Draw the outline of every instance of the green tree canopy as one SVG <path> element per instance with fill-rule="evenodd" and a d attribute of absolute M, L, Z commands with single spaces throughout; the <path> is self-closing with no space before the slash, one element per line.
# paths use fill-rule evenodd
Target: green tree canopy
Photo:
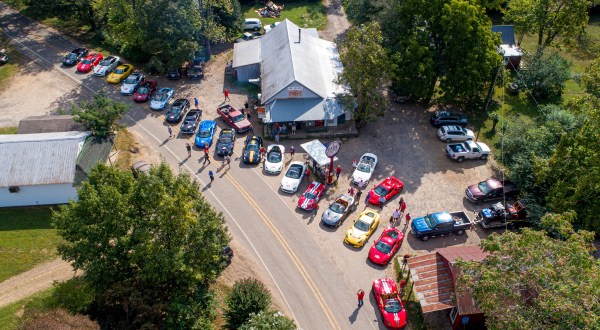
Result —
<path fill-rule="evenodd" d="M 94 135 L 101 137 L 104 137 L 109 135 L 116 130 L 118 125 L 117 122 L 130 107 L 128 104 L 108 98 L 104 92 L 95 95 L 91 101 L 85 101 L 72 108 L 71 113 L 75 116 L 74 121 L 81 123 L 88 129 L 93 131 Z"/>
<path fill-rule="evenodd" d="M 581 83 L 585 88 L 586 92 L 595 96 L 596 97 L 600 98 L 600 56 L 598 56 L 585 70 L 581 77 Z"/>
<path fill-rule="evenodd" d="M 488 329 L 596 329 L 600 327 L 600 300 L 600 263 L 590 255 L 590 235 L 575 233 L 564 241 L 552 239 L 543 232 L 525 228 L 521 234 L 508 232 L 501 235 L 493 234 L 481 243 L 482 248 L 491 254 L 483 261 L 479 262 L 458 261 L 458 266 L 461 270 L 457 290 L 464 292 L 471 292 L 480 309 L 485 313 Z"/>
<path fill-rule="evenodd" d="M 168 165 L 162 164 L 135 180 L 129 172 L 102 165 L 96 166 L 78 192 L 78 200 L 61 207 L 53 216 L 53 223 L 64 240 L 58 247 L 59 253 L 76 268 L 85 270 L 84 277 L 96 294 L 95 301 L 100 312 L 107 318 L 107 322 L 124 322 L 137 329 L 148 325 L 156 327 L 188 328 L 209 313 L 207 306 L 212 300 L 207 286 L 218 277 L 224 266 L 221 262 L 221 249 L 228 243 L 229 239 L 222 215 L 216 212 L 200 193 L 198 184 L 185 174 L 174 175 Z"/>
<path fill-rule="evenodd" d="M 278 311 L 270 310 L 266 310 L 258 313 L 253 313 L 248 321 L 242 325 L 239 329 L 242 330 L 293 330 L 297 329 L 295 322 Z"/>
<path fill-rule="evenodd" d="M 226 300 L 227 308 L 224 315 L 229 329 L 237 329 L 249 320 L 253 314 L 258 314 L 264 311 L 267 311 L 271 304 L 271 295 L 269 291 L 262 282 L 254 278 L 247 278 L 237 281 L 234 285 L 231 292 L 227 295 Z"/>
<path fill-rule="evenodd" d="M 538 39 L 538 47 L 543 48 L 553 43 L 558 36 L 565 37 L 575 37 L 582 33 L 587 25 L 589 19 L 588 14 L 588 10 L 592 4 L 592 0 L 509 0 L 504 12 L 504 19 L 513 23 L 519 35 L 519 41 L 525 33 L 537 35 Z"/>
<path fill-rule="evenodd" d="M 344 70 L 339 77 L 339 83 L 348 86 L 357 104 L 356 109 L 353 102 L 347 102 L 348 106 L 353 108 L 356 121 L 368 120 L 375 115 L 383 115 L 387 101 L 383 93 L 388 81 L 389 64 L 387 55 L 382 45 L 382 35 L 378 22 L 371 23 L 359 26 L 355 26 L 349 29 L 345 38 L 338 43 L 340 58 L 344 66 Z"/>
<path fill-rule="evenodd" d="M 561 96 L 566 81 L 571 78 L 571 63 L 555 52 L 547 53 L 539 50 L 533 55 L 526 55 L 523 60 L 527 63 L 527 67 L 520 74 L 521 80 L 525 85 L 524 87 L 530 90 L 535 97 L 546 99 Z"/>

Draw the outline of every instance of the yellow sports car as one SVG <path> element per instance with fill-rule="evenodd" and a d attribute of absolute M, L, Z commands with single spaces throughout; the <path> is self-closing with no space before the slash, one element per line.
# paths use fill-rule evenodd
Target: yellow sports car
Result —
<path fill-rule="evenodd" d="M 132 73 L 133 69 L 133 65 L 129 64 L 123 64 L 118 66 L 108 75 L 108 76 L 106 80 L 108 83 L 117 84 L 121 82 L 122 80 L 126 78 Z"/>
<path fill-rule="evenodd" d="M 349 244 L 357 248 L 361 248 L 376 229 L 379 223 L 380 219 L 380 214 L 371 210 L 365 210 L 360 214 L 358 219 L 353 222 L 352 226 L 348 230 L 345 235 L 344 242 Z"/>

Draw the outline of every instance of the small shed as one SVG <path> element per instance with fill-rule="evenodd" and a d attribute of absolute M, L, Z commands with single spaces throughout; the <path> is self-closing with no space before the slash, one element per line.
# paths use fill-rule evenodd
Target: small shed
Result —
<path fill-rule="evenodd" d="M 81 124 L 74 121 L 74 116 L 70 115 L 44 115 L 40 116 L 31 116 L 20 120 L 17 132 L 17 134 L 47 133 L 54 132 L 85 131 L 85 127 Z"/>
<path fill-rule="evenodd" d="M 523 52 L 520 47 L 516 44 L 514 30 L 514 25 L 492 25 L 492 33 L 500 33 L 501 43 L 498 47 L 498 51 L 503 57 L 506 64 L 506 68 L 511 70 L 515 70 L 519 68 L 520 62 L 523 55 Z"/>
<path fill-rule="evenodd" d="M 470 293 L 460 293 L 455 290 L 455 285 L 461 270 L 454 264 L 457 258 L 468 261 L 481 261 L 490 254 L 483 251 L 477 246 L 459 246 L 436 249 L 436 252 L 416 257 L 409 258 L 408 265 L 411 278 L 414 284 L 413 288 L 416 296 L 420 301 L 422 312 L 427 320 L 428 313 L 446 313 L 449 319 L 453 329 L 485 329 L 485 316 L 478 307 Z"/>

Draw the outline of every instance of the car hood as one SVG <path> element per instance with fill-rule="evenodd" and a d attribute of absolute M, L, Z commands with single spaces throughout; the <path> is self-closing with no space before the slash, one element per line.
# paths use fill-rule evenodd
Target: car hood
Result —
<path fill-rule="evenodd" d="M 259 159 L 260 157 L 260 153 L 256 151 L 252 150 L 251 151 L 245 150 L 244 149 L 243 157 L 249 160 L 250 161 L 255 161 Z"/>
<path fill-rule="evenodd" d="M 91 64 L 87 64 L 81 63 L 79 64 L 78 65 L 78 69 L 83 70 L 89 70 L 89 68 L 93 65 Z"/>
<path fill-rule="evenodd" d="M 378 263 L 385 263 L 390 257 L 390 255 L 384 253 L 378 250 L 374 244 L 370 249 L 369 254 L 369 258 L 375 262 Z"/>
<path fill-rule="evenodd" d="M 124 92 L 132 92 L 136 85 L 134 84 L 123 84 L 121 87 L 121 91 Z"/>
<path fill-rule="evenodd" d="M 298 179 L 294 179 L 286 177 L 284 177 L 281 181 L 281 185 L 286 188 L 291 189 L 298 187 L 300 180 Z"/>
<path fill-rule="evenodd" d="M 150 103 L 150 107 L 154 109 L 161 109 L 165 107 L 166 101 L 160 101 L 152 100 Z"/>
<path fill-rule="evenodd" d="M 480 147 L 483 153 L 484 152 L 490 152 L 490 150 L 489 145 L 488 147 L 485 143 L 479 142 L 478 143 L 478 144 Z"/>
<path fill-rule="evenodd" d="M 412 224 L 413 228 L 417 230 L 419 232 L 423 232 L 430 231 L 431 229 L 426 223 L 424 219 L 424 217 L 421 217 L 413 219 Z"/>
<path fill-rule="evenodd" d="M 384 310 L 380 311 L 382 312 L 382 317 L 384 318 L 385 322 L 384 322 L 386 326 L 394 328 L 403 328 L 406 324 L 406 311 L 403 307 L 400 312 L 395 313 L 391 313 L 387 312 Z"/>
<path fill-rule="evenodd" d="M 298 207 L 302 208 L 303 209 L 310 209 L 314 206 L 315 202 L 315 200 L 313 199 L 308 199 L 303 195 L 299 198 L 298 203 Z"/>
<path fill-rule="evenodd" d="M 467 188 L 469 192 L 470 192 L 473 197 L 482 197 L 483 195 L 483 194 L 478 187 L 478 185 L 476 184 L 474 185 L 472 185 Z"/>
<path fill-rule="evenodd" d="M 63 62 L 68 64 L 72 64 L 76 61 L 75 59 L 71 59 L 66 57 L 63 60 Z"/>
<path fill-rule="evenodd" d="M 371 173 L 364 172 L 356 170 L 353 173 L 353 181 L 358 182 L 362 179 L 364 183 L 365 182 L 369 180 L 371 176 Z"/>
<path fill-rule="evenodd" d="M 197 145 L 200 146 L 204 147 L 205 143 L 211 144 L 211 141 L 209 137 L 200 137 L 196 136 L 195 140 Z M 174 116 L 171 118 L 175 118 L 175 116 Z"/>
<path fill-rule="evenodd" d="M 268 171 L 281 171 L 283 163 L 281 162 L 277 163 L 273 163 L 266 161 L 265 162 L 265 169 Z"/>
<path fill-rule="evenodd" d="M 239 129 L 243 129 L 250 126 L 252 124 L 246 119 L 243 120 L 235 123 L 234 122 L 235 127 Z"/>
<path fill-rule="evenodd" d="M 216 150 L 219 152 L 224 148 L 228 149 L 226 150 L 231 150 L 232 146 L 233 146 L 232 143 L 218 143 L 216 147 Z"/>
<path fill-rule="evenodd" d="M 97 74 L 101 74 L 103 75 L 107 73 L 108 67 L 104 66 L 96 66 L 93 71 L 93 72 Z"/>
<path fill-rule="evenodd" d="M 370 191 L 370 196 L 369 201 L 370 203 L 378 205 L 380 201 L 381 196 L 380 196 L 376 193 L 375 193 L 374 189 Z"/>
<path fill-rule="evenodd" d="M 341 214 L 334 212 L 329 209 L 326 209 L 322 216 L 322 221 L 327 224 L 333 225 L 337 223 L 340 219 L 341 218 Z"/>
<path fill-rule="evenodd" d="M 366 236 L 367 232 L 360 230 L 353 226 L 346 232 L 346 237 L 350 240 L 356 242 L 357 242 L 362 239 L 366 239 Z"/>

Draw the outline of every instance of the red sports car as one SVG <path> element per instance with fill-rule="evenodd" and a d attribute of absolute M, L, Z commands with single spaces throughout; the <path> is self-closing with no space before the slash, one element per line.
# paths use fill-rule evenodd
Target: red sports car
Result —
<path fill-rule="evenodd" d="M 251 125 L 250 121 L 245 118 L 244 114 L 227 104 L 218 108 L 217 111 L 224 121 L 238 133 L 246 132 L 250 129 Z"/>
<path fill-rule="evenodd" d="M 395 228 L 387 227 L 383 232 L 379 238 L 375 241 L 369 252 L 368 258 L 374 263 L 381 265 L 386 265 L 391 259 L 391 258 L 401 245 L 404 238 L 404 234 L 399 230 Z"/>
<path fill-rule="evenodd" d="M 136 90 L 133 95 L 133 100 L 137 102 L 142 102 L 147 101 L 157 88 L 157 82 L 155 81 L 145 80 Z"/>
<path fill-rule="evenodd" d="M 318 202 L 322 196 L 324 192 L 325 188 L 324 184 L 317 182 L 312 182 L 307 189 L 302 195 L 299 199 L 298 203 L 298 207 L 306 211 L 313 210 Z"/>
<path fill-rule="evenodd" d="M 388 177 L 382 182 L 369 192 L 369 201 L 371 204 L 378 205 L 380 204 L 380 200 L 383 195 L 385 202 L 392 198 L 403 190 L 404 185 L 402 181 L 395 176 Z"/>
<path fill-rule="evenodd" d="M 89 55 L 79 63 L 77 67 L 77 71 L 84 73 L 87 73 L 91 71 L 95 66 L 99 64 L 99 62 L 103 59 L 103 55 L 101 54 L 93 54 Z"/>
<path fill-rule="evenodd" d="M 383 279 L 379 279 L 373 282 L 372 291 L 383 319 L 385 326 L 391 329 L 400 329 L 406 326 L 407 315 L 397 289 L 397 285 L 393 279 L 385 278 Z"/>

